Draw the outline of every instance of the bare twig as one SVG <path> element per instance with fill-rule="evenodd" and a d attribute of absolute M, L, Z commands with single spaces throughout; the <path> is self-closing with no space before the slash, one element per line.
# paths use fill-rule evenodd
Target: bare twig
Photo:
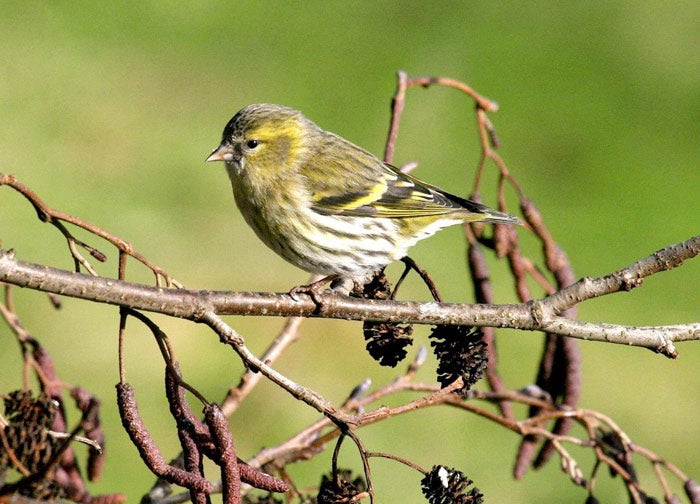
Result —
<path fill-rule="evenodd" d="M 324 292 L 318 295 L 324 305 L 322 310 L 310 299 L 293 300 L 288 294 L 198 291 L 179 289 L 162 289 L 118 280 L 89 276 L 17 260 L 12 252 L 0 251 L 0 281 L 37 290 L 159 313 L 199 321 L 210 320 L 213 313 L 224 315 L 295 316 L 398 322 L 403 323 L 487 326 L 542 331 L 563 336 L 649 348 L 670 357 L 677 356 L 673 343 L 700 339 L 700 323 L 659 326 L 629 326 L 578 321 L 557 315 L 560 311 L 586 300 L 606 294 L 625 291 L 640 285 L 643 278 L 657 272 L 671 269 L 700 254 L 700 235 L 681 243 L 664 248 L 644 259 L 609 275 L 596 278 L 584 278 L 571 286 L 543 299 L 520 304 L 483 305 L 365 300 Z"/>
<path fill-rule="evenodd" d="M 119 278 L 125 279 L 125 256 L 131 256 L 148 268 L 154 273 L 157 285 L 171 287 L 182 287 L 182 285 L 161 268 L 136 251 L 130 243 L 113 234 L 106 231 L 101 228 L 79 218 L 51 208 L 31 189 L 17 180 L 15 176 L 0 173 L 0 186 L 5 185 L 12 188 L 26 198 L 33 206 L 37 213 L 39 220 L 52 224 L 64 235 L 78 270 L 80 264 L 93 275 L 98 275 L 90 264 L 78 251 L 78 247 L 83 248 L 89 252 L 91 256 L 101 262 L 106 261 L 106 256 L 97 249 L 75 238 L 65 226 L 64 222 L 85 230 L 105 240 L 113 245 L 118 249 L 120 254 L 119 269 Z"/>

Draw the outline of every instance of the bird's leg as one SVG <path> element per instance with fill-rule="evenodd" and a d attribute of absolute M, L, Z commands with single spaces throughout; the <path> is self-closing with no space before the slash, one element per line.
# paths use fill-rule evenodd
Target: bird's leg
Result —
<path fill-rule="evenodd" d="M 404 256 L 401 260 L 405 264 L 408 269 L 412 269 L 417 272 L 426 285 L 430 291 L 435 301 L 442 302 L 442 298 L 431 276 L 412 259 L 408 256 Z M 403 275 L 401 279 L 403 281 Z M 396 288 L 398 288 L 398 282 Z"/>

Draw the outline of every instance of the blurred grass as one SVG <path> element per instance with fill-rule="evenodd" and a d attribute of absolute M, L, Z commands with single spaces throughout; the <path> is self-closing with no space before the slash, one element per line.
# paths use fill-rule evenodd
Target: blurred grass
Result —
<path fill-rule="evenodd" d="M 231 115 L 249 102 L 274 101 L 301 108 L 314 121 L 381 155 L 397 70 L 462 79 L 502 105 L 492 118 L 502 141 L 501 154 L 571 258 L 578 275 L 601 275 L 698 233 L 700 221 L 700 61 L 697 2 L 595 2 L 583 4 L 428 2 L 323 3 L 211 2 L 161 4 L 156 2 L 13 4 L 0 19 L 0 95 L 2 172 L 14 173 L 52 206 L 79 216 L 129 240 L 140 251 L 192 288 L 283 291 L 306 280 L 306 275 L 281 261 L 259 243 L 235 210 L 223 169 L 202 164 Z M 700 411 L 697 343 L 679 345 L 680 360 L 673 362 L 640 350 L 584 342 L 584 406 L 610 414 L 637 441 L 700 478 L 700 428 L 694 420 Z M 517 483 L 509 479 L 515 438 L 486 422 L 447 411 L 415 414 L 370 428 L 362 435 L 371 451 L 393 451 L 422 465 L 452 464 L 470 475 L 493 502 L 583 501 L 584 493 L 571 487 L 555 464 Z M 25 325 L 49 348 L 64 379 L 87 386 L 103 399 L 109 454 L 105 479 L 92 492 L 126 492 L 133 503 L 152 482 L 121 430 L 112 399 L 116 379 L 116 309 L 67 299 L 58 314 L 35 292 L 17 292 L 17 306 Z M 417 175 L 457 193 L 468 194 L 479 152 L 467 100 L 451 90 L 410 91 L 395 162 L 420 161 Z M 279 369 L 337 401 L 367 375 L 379 386 L 395 374 L 377 367 L 364 353 L 357 323 L 309 321 L 303 337 L 278 364 Z M 700 264 L 695 259 L 681 269 L 650 278 L 640 290 L 587 303 L 581 307 L 581 318 L 638 325 L 698 321 Z M 280 441 L 312 420 L 312 414 L 267 384 L 248 401 L 232 421 L 242 457 Z M 216 400 L 241 372 L 237 362 L 204 329 L 177 321 L 158 320 L 174 341 L 189 380 Z M 129 332 L 127 368 L 148 424 L 168 457 L 176 444 L 162 399 L 160 359 L 148 335 L 133 323 Z M 38 222 L 26 202 L 3 188 L 0 209 L 2 247 L 15 248 L 20 258 L 71 267 L 59 235 Z M 458 230 L 448 230 L 416 247 L 412 255 L 433 274 L 449 300 L 468 300 L 471 291 L 464 278 L 463 243 Z M 503 371 L 510 386 L 517 388 L 533 379 L 541 337 L 505 331 L 499 341 Z M 377 461 L 376 486 L 383 502 L 419 502 L 416 475 L 389 462 Z M 279 320 L 231 319 L 253 349 L 260 352 L 281 324 Z M 19 387 L 17 356 L 8 329 L 0 327 L 6 351 L 0 352 L 0 389 Z M 331 455 L 289 469 L 304 484 L 312 485 Z M 624 499 L 618 481 L 602 487 L 601 501 Z M 505 273 L 494 266 L 501 301 L 512 300 Z M 347 447 L 342 462 L 357 468 L 357 456 Z M 134 280 L 151 281 L 146 273 L 130 265 Z M 116 256 L 109 250 L 111 262 L 101 270 L 114 275 Z M 651 478 L 651 469 L 640 463 L 641 477 Z M 408 296 L 426 296 L 415 283 Z"/>

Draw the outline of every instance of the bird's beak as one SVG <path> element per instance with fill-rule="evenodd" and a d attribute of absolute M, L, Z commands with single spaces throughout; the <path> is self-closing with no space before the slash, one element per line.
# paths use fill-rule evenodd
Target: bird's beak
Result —
<path fill-rule="evenodd" d="M 234 152 L 231 146 L 222 143 L 206 158 L 205 162 L 218 161 L 230 162 L 234 160 Z"/>

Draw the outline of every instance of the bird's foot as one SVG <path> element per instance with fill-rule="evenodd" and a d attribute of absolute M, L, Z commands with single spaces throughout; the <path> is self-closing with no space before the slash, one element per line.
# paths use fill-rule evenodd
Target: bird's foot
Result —
<path fill-rule="evenodd" d="M 311 283 L 294 287 L 289 291 L 289 295 L 296 301 L 300 301 L 299 294 L 305 294 L 309 296 L 320 310 L 323 304 L 319 296 L 321 291 L 326 284 L 331 283 L 331 287 L 334 288 L 334 284 L 339 281 L 341 282 L 344 280 L 338 275 L 329 275 Z"/>

